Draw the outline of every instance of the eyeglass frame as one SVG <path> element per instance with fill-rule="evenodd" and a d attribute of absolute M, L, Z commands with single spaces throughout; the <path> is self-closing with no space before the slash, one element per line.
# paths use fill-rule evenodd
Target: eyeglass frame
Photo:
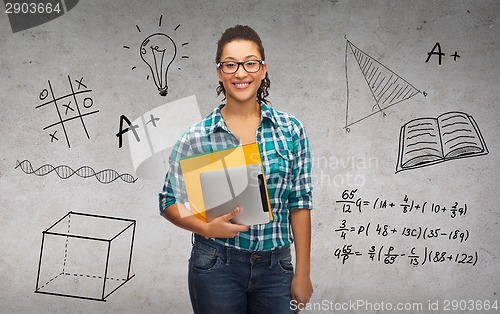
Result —
<path fill-rule="evenodd" d="M 256 73 L 260 71 L 265 63 L 265 60 L 248 60 L 246 61 L 239 62 L 231 61 L 224 61 L 217 63 L 217 66 L 223 73 L 228 74 L 232 74 L 236 73 L 239 69 L 240 65 L 242 66 L 244 70 L 248 73 Z M 222 68 L 224 62 L 230 63 L 228 62 L 237 64 L 237 67 L 235 71 L 230 73 L 228 73 L 224 72 L 223 67 Z M 257 71 L 251 72 L 246 69 L 244 64 L 248 62 L 258 62 L 259 64 L 259 68 Z"/>

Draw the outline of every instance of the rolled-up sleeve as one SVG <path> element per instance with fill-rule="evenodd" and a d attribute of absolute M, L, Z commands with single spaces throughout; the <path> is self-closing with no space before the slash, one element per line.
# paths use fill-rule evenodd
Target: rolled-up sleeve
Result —
<path fill-rule="evenodd" d="M 294 137 L 297 136 L 294 140 L 294 155 L 293 177 L 291 189 L 288 198 L 289 208 L 290 210 L 297 209 L 313 209 L 312 198 L 312 193 L 311 162 L 309 143 L 305 130 L 300 121 L 294 119 Z"/>
<path fill-rule="evenodd" d="M 187 202 L 187 197 L 184 184 L 182 173 L 180 166 L 180 160 L 182 156 L 187 156 L 189 152 L 189 146 L 185 137 L 182 137 L 175 145 L 169 157 L 169 168 L 166 174 L 165 181 L 162 190 L 159 194 L 159 211 L 161 216 L 166 208 L 175 203 L 183 203 Z"/>

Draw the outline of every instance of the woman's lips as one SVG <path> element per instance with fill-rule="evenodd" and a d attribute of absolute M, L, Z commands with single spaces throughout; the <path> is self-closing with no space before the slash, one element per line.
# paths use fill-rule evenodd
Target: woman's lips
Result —
<path fill-rule="evenodd" d="M 233 83 L 234 86 L 238 89 L 246 89 L 250 84 L 250 82 L 244 82 L 242 83 Z"/>

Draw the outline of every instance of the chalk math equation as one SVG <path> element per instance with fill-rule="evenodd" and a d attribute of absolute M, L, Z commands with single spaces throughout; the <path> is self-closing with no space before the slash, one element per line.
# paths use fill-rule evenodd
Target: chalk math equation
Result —
<path fill-rule="evenodd" d="M 397 244 L 407 241 L 418 241 L 422 243 L 435 243 L 441 245 L 445 243 L 462 246 L 471 238 L 474 233 L 471 229 L 464 227 L 450 226 L 446 224 L 440 224 L 438 220 L 451 219 L 455 222 L 457 217 L 466 218 L 468 207 L 466 203 L 453 202 L 449 204 L 411 199 L 408 195 L 398 199 L 394 198 L 377 197 L 373 199 L 360 198 L 358 189 L 348 189 L 343 191 L 340 198 L 334 202 L 342 207 L 340 214 L 344 216 L 335 226 L 334 232 L 342 241 L 354 239 L 364 241 L 364 239 L 374 240 L 379 239 Z M 479 260 L 477 251 L 470 253 L 463 249 L 436 249 L 426 245 L 422 247 L 409 245 L 405 249 L 398 246 L 369 243 L 349 243 L 340 245 L 334 248 L 333 256 L 344 265 L 350 260 L 365 257 L 372 262 L 378 262 L 388 265 L 392 265 L 399 261 L 405 261 L 412 266 L 418 266 L 428 264 L 451 264 L 475 266 Z M 360 222 L 353 213 L 381 213 L 393 216 L 397 214 L 410 217 L 410 221 L 401 221 L 390 224 L 378 221 L 370 221 Z M 432 226 L 422 223 L 418 223 L 415 218 L 428 218 L 423 215 L 434 215 L 436 224 Z M 368 245 L 363 249 L 359 248 Z"/>
<path fill-rule="evenodd" d="M 444 250 L 432 250 L 426 246 L 422 249 L 418 250 L 417 247 L 412 247 L 409 252 L 399 251 L 393 246 L 386 247 L 382 245 L 380 247 L 374 246 L 370 246 L 368 250 L 362 252 L 354 249 L 352 244 L 347 244 L 335 249 L 333 255 L 344 264 L 350 259 L 354 257 L 366 256 L 371 262 L 380 262 L 386 265 L 392 265 L 397 261 L 405 259 L 411 266 L 422 266 L 426 264 L 436 263 L 440 264 L 451 263 L 462 265 L 470 265 L 475 266 L 478 261 L 478 255 L 477 251 L 472 253 L 456 252 L 451 252 Z"/>
<path fill-rule="evenodd" d="M 335 203 L 342 205 L 342 213 L 351 213 L 356 210 L 360 213 L 367 210 L 387 210 L 392 209 L 401 211 L 402 214 L 415 213 L 419 213 L 423 214 L 427 213 L 442 214 L 449 214 L 450 218 L 454 218 L 466 215 L 468 208 L 466 203 L 461 204 L 455 201 L 451 204 L 444 204 L 435 202 L 423 201 L 418 201 L 411 199 L 406 194 L 400 201 L 379 197 L 373 200 L 364 199 L 356 196 L 358 189 L 352 190 L 344 190 L 342 194 L 341 200 L 336 200 Z"/>
<path fill-rule="evenodd" d="M 347 234 L 354 234 L 358 236 L 364 236 L 369 237 L 373 235 L 384 237 L 397 236 L 412 238 L 419 240 L 435 239 L 440 238 L 445 238 L 451 241 L 455 240 L 461 243 L 466 242 L 469 238 L 470 233 L 468 229 L 455 229 L 453 228 L 449 231 L 444 228 L 432 228 L 419 226 L 413 227 L 406 226 L 401 228 L 392 227 L 387 224 L 373 224 L 370 222 L 366 224 L 351 225 L 347 225 L 347 220 L 343 219 L 339 227 L 333 231 L 338 233 L 343 240 L 345 240 Z"/>

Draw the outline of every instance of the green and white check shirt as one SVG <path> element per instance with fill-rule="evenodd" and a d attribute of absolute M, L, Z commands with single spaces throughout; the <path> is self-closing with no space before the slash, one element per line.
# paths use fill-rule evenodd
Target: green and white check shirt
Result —
<path fill-rule="evenodd" d="M 214 240 L 222 244 L 244 250 L 257 251 L 266 251 L 279 247 L 289 245 L 293 242 L 289 216 L 290 211 L 296 209 L 312 209 L 311 159 L 308 139 L 303 126 L 299 120 L 292 115 L 275 110 L 261 101 L 261 122 L 256 133 L 256 141 L 259 146 L 273 217 L 273 221 L 265 224 L 253 225 L 247 232 L 241 232 L 234 238 L 215 238 Z M 175 203 L 187 203 L 187 198 L 182 178 L 182 172 L 180 168 L 180 159 L 191 156 L 239 146 L 240 142 L 235 135 L 230 132 L 225 123 L 221 111 L 225 104 L 221 104 L 203 120 L 189 128 L 176 143 L 169 159 L 169 168 L 163 189 L 159 194 L 160 215 L 169 206 Z"/>

